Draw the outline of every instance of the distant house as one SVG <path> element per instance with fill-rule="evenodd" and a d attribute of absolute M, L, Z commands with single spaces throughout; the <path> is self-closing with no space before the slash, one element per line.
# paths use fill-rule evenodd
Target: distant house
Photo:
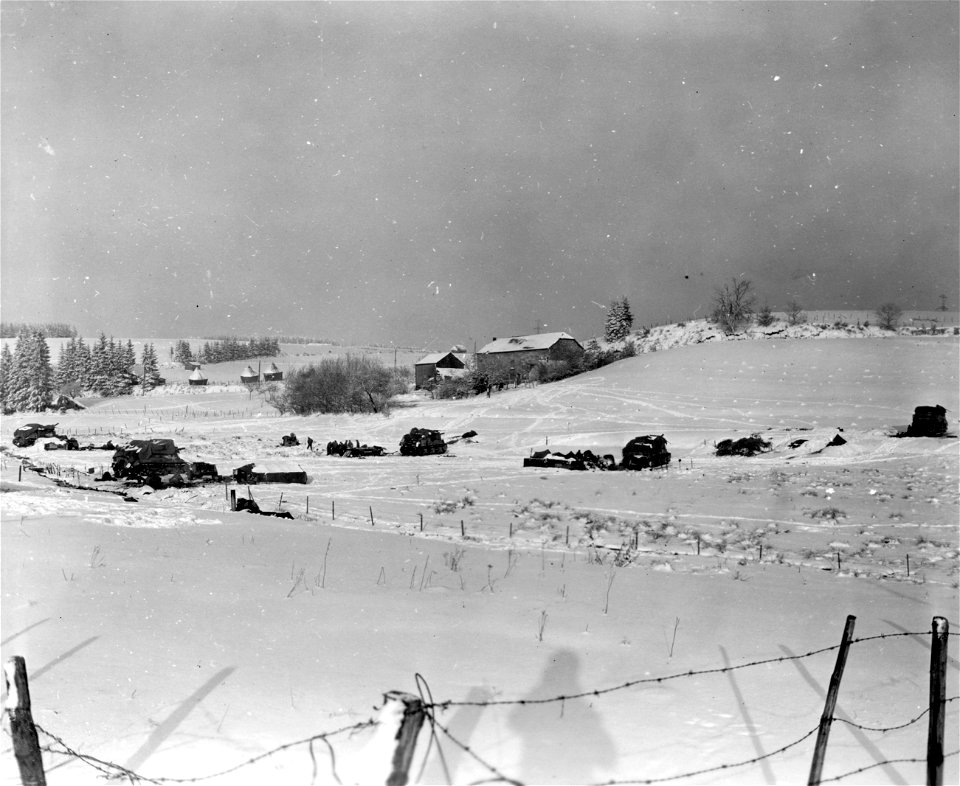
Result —
<path fill-rule="evenodd" d="M 269 367 L 263 372 L 263 377 L 264 381 L 281 381 L 283 378 L 283 372 L 276 367 L 275 363 L 271 363 Z"/>
<path fill-rule="evenodd" d="M 207 383 L 207 378 L 202 373 L 199 368 L 194 369 L 188 378 L 188 385 L 193 386 L 205 386 Z"/>
<path fill-rule="evenodd" d="M 192 371 L 200 368 L 200 363 L 192 361 L 184 361 L 183 364 L 184 369 Z"/>
<path fill-rule="evenodd" d="M 507 366 L 518 374 L 524 374 L 540 361 L 553 360 L 573 360 L 582 356 L 585 350 L 576 339 L 564 332 L 554 332 L 533 335 L 494 339 L 479 350 L 476 359 L 478 370 L 483 371 L 493 366 Z"/>
<path fill-rule="evenodd" d="M 415 363 L 415 388 L 420 389 L 430 380 L 438 376 L 442 378 L 446 377 L 461 376 L 467 371 L 466 366 L 467 354 L 452 350 L 445 353 L 434 353 L 426 356 Z"/>
<path fill-rule="evenodd" d="M 249 365 L 240 373 L 240 381 L 244 384 L 258 384 L 260 376 L 258 372 L 253 370 Z"/>

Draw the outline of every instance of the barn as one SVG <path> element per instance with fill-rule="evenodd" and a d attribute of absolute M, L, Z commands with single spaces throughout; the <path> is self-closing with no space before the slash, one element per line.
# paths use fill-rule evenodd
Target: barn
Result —
<path fill-rule="evenodd" d="M 275 363 L 271 363 L 269 367 L 263 372 L 263 378 L 265 382 L 276 381 L 281 381 L 283 378 L 283 372 L 277 367 Z"/>
<path fill-rule="evenodd" d="M 553 360 L 576 360 L 584 354 L 584 348 L 576 339 L 565 332 L 553 332 L 540 334 L 494 339 L 479 350 L 476 358 L 478 370 L 487 371 L 495 367 L 508 367 L 518 375 L 525 375 L 531 367 L 542 361 Z"/>
<path fill-rule="evenodd" d="M 206 375 L 205 377 L 198 366 L 188 377 L 188 384 L 191 386 L 205 386 L 207 383 Z"/>
<path fill-rule="evenodd" d="M 259 372 L 255 371 L 248 364 L 240 375 L 240 381 L 244 384 L 251 385 L 255 385 L 259 383 Z"/>
<path fill-rule="evenodd" d="M 415 364 L 415 388 L 420 389 L 429 381 L 438 376 L 443 377 L 460 376 L 466 372 L 467 354 L 455 350 L 451 350 L 444 353 L 434 353 L 425 356 Z"/>

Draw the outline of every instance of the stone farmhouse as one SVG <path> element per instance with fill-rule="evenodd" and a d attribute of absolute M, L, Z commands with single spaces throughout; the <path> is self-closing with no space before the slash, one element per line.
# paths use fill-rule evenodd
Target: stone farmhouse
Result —
<path fill-rule="evenodd" d="M 575 360 L 583 355 L 585 349 L 575 338 L 564 332 L 553 332 L 540 334 L 502 338 L 495 338 L 478 351 L 476 358 L 478 370 L 483 371 L 494 366 L 502 367 L 505 365 L 519 375 L 525 375 L 529 369 L 541 361 L 556 360 Z"/>

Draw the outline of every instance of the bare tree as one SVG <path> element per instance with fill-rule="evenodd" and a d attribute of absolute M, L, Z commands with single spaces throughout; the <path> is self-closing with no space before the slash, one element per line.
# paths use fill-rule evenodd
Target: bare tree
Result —
<path fill-rule="evenodd" d="M 748 326 L 752 319 L 756 299 L 752 291 L 752 282 L 748 279 L 735 277 L 715 291 L 713 310 L 711 316 L 713 321 L 719 325 L 725 333 L 729 334 L 737 332 Z"/>
<path fill-rule="evenodd" d="M 796 325 L 806 323 L 807 317 L 801 305 L 796 300 L 792 300 L 787 303 L 786 311 L 788 324 L 791 325 Z"/>
<path fill-rule="evenodd" d="M 902 308 L 894 302 L 883 303 L 876 311 L 880 328 L 887 330 L 895 330 L 898 326 L 903 313 Z"/>

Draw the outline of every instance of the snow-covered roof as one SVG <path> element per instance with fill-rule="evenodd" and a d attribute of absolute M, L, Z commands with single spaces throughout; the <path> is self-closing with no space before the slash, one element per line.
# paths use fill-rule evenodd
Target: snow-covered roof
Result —
<path fill-rule="evenodd" d="M 480 354 L 502 353 L 535 350 L 546 350 L 562 339 L 577 340 L 566 332 L 555 332 L 495 339 L 479 350 Z"/>
<path fill-rule="evenodd" d="M 275 363 L 271 363 L 264 373 L 271 374 L 278 373 L 281 371 L 277 367 Z"/>
<path fill-rule="evenodd" d="M 199 367 L 192 372 L 188 378 L 190 380 L 195 380 L 197 381 L 206 380 L 206 378 L 201 372 Z"/>
<path fill-rule="evenodd" d="M 420 365 L 435 364 L 445 358 L 450 354 L 462 362 L 466 363 L 466 353 L 461 353 L 450 351 L 446 352 L 434 353 L 427 355 L 415 363 L 415 365 Z"/>
<path fill-rule="evenodd" d="M 248 365 L 240 374 L 241 377 L 257 377 L 259 373 L 255 371 Z"/>

